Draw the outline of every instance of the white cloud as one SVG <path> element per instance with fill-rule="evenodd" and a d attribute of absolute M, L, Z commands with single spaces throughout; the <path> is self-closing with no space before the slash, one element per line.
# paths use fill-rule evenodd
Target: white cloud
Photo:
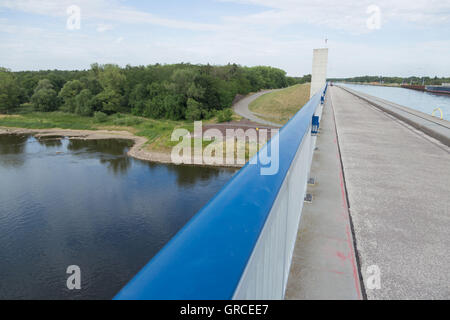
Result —
<path fill-rule="evenodd" d="M 140 11 L 130 7 L 122 5 L 121 1 L 113 0 L 21 0 L 0 0 L 0 7 L 31 13 L 56 17 L 67 17 L 66 9 L 70 6 L 75 5 L 81 7 L 81 18 L 92 20 L 106 20 L 118 22 L 137 24 L 150 24 L 172 28 L 203 31 L 215 30 L 218 27 L 215 25 L 192 22 L 173 19 L 162 18 L 150 13 Z"/>
<path fill-rule="evenodd" d="M 367 8 L 372 5 L 380 7 L 384 22 L 398 22 L 417 23 L 423 25 L 432 25 L 450 23 L 450 1 L 434 0 L 361 0 L 357 1 L 353 0 L 318 0 L 314 1 L 310 0 L 217 0 L 221 2 L 228 2 L 258 5 L 262 7 L 261 12 L 239 19 L 244 20 L 248 23 L 253 24 L 259 24 L 269 26 L 275 26 L 302 23 L 320 26 L 326 26 L 332 29 L 339 29 L 358 33 L 367 31 L 366 22 L 369 16 L 367 13 Z M 229 21 L 237 21 L 236 17 L 230 17 Z"/>
<path fill-rule="evenodd" d="M 114 27 L 112 25 L 108 24 L 98 24 L 97 27 L 97 32 L 101 32 L 100 33 L 112 30 Z"/>

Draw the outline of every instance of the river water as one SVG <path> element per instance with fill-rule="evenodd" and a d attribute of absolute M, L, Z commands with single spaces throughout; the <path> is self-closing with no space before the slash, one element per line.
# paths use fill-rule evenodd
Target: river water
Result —
<path fill-rule="evenodd" d="M 213 168 L 166 165 L 139 161 L 125 155 L 131 142 L 123 140 L 84 141 L 63 139 L 49 139 L 40 141 L 30 136 L 0 135 L 0 299 L 111 299 L 230 179 L 237 170 Z M 65 284 L 69 276 L 66 271 L 71 264 L 81 268 L 81 290 L 70 291 Z"/>
<path fill-rule="evenodd" d="M 425 113 L 431 115 L 436 108 L 441 108 L 444 115 L 444 119 L 450 121 L 450 96 L 446 95 L 440 95 L 408 89 L 395 87 L 389 87 L 365 85 L 347 84 L 343 84 L 343 85 L 355 90 L 393 102 Z M 440 113 L 437 111 L 436 116 L 440 117 Z"/>

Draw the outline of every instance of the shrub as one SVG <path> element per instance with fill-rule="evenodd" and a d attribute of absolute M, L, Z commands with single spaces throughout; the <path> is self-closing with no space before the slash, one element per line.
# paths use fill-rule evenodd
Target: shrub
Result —
<path fill-rule="evenodd" d="M 22 103 L 18 109 L 17 108 L 17 113 L 20 114 L 25 114 L 32 113 L 34 111 L 34 107 L 33 104 L 29 103 Z"/>
<path fill-rule="evenodd" d="M 228 109 L 223 110 L 218 112 L 218 122 L 220 123 L 233 121 L 232 120 L 233 113 L 232 110 L 228 108 Z"/>
<path fill-rule="evenodd" d="M 108 120 L 108 116 L 105 113 L 101 112 L 95 112 L 94 115 L 94 121 L 98 123 L 103 123 L 107 121 Z"/>

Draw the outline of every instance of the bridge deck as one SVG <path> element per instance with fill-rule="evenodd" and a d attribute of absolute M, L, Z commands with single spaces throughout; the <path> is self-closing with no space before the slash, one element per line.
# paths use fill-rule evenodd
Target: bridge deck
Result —
<path fill-rule="evenodd" d="M 449 194 L 450 190 L 450 148 L 339 87 L 332 87 L 327 100 L 333 103 L 351 215 L 353 222 L 358 254 L 361 265 L 360 271 L 366 285 L 363 289 L 369 299 L 450 299 L 450 293 L 450 238 L 449 234 L 450 226 Z M 325 225 L 331 223 L 332 210 L 327 221 L 323 210 L 314 208 L 314 204 L 304 212 L 302 219 L 307 224 L 302 224 L 294 258 L 287 298 L 327 298 L 331 296 L 338 298 L 351 295 L 350 282 L 334 281 L 330 273 L 324 276 L 319 267 L 326 265 L 335 265 L 335 257 L 323 253 L 338 248 L 338 244 L 334 244 L 322 233 L 320 238 L 311 230 L 319 226 L 319 230 L 325 230 Z M 326 136 L 332 129 L 332 123 L 324 116 L 322 136 L 318 139 L 319 159 L 334 153 L 333 148 L 325 143 Z M 313 165 L 331 174 L 319 178 L 319 185 L 336 186 L 336 175 L 331 167 L 324 167 L 318 162 Z M 371 275 L 368 271 L 369 266 L 377 266 L 381 272 L 381 289 L 373 289 L 367 285 Z M 327 193 L 325 201 L 319 192 L 315 202 L 331 201 Z M 320 254 L 326 260 L 320 261 L 314 258 Z M 328 235 L 334 235 L 332 228 Z M 328 106 L 325 110 L 330 115 Z"/>

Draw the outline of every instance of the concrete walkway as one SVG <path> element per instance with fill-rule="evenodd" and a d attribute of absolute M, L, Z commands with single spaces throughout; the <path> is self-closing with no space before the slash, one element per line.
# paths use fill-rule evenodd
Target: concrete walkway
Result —
<path fill-rule="evenodd" d="M 342 299 L 362 299 L 359 277 L 346 198 L 341 165 L 336 136 L 336 130 L 331 105 L 328 98 L 322 113 L 320 134 L 316 144 L 318 148 L 314 155 L 311 176 L 316 178 L 316 184 L 309 187 L 309 192 L 313 194 L 314 199 L 312 204 L 305 204 L 303 211 L 289 278 L 286 296 L 287 300 Z"/>
<path fill-rule="evenodd" d="M 353 220 L 358 252 L 368 299 L 450 299 L 450 148 L 348 92 L 336 87 L 331 87 L 330 93 L 336 116 L 336 120 L 351 214 Z M 371 265 L 380 270 L 381 289 L 374 289 L 370 269 Z"/>
<path fill-rule="evenodd" d="M 280 128 L 282 127 L 282 125 L 261 119 L 255 114 L 249 110 L 249 105 L 258 98 L 268 93 L 277 91 L 279 90 L 266 90 L 249 96 L 243 99 L 236 103 L 233 107 L 234 111 L 239 115 L 251 121 L 265 125 Z"/>

